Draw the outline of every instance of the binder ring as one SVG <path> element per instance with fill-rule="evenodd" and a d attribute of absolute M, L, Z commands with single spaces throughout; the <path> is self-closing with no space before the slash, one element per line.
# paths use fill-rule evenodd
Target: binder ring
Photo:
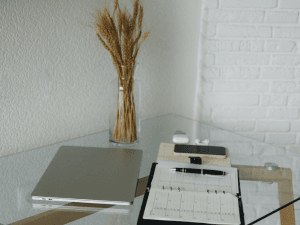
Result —
<path fill-rule="evenodd" d="M 180 192 L 180 187 L 178 187 L 178 191 Z"/>
<path fill-rule="evenodd" d="M 207 192 L 209 195 L 209 190 L 207 188 Z"/>
<path fill-rule="evenodd" d="M 170 187 L 170 188 L 172 192 L 172 187 Z"/>
<path fill-rule="evenodd" d="M 164 187 L 163 185 L 163 189 L 164 191 Z"/>
<path fill-rule="evenodd" d="M 225 194 L 225 191 L 223 191 L 223 194 Z"/>
<path fill-rule="evenodd" d="M 217 190 L 215 190 L 216 195 L 217 194 Z"/>

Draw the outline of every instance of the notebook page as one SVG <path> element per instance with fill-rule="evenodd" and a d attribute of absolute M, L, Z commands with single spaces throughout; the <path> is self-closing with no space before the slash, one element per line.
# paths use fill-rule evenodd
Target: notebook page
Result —
<path fill-rule="evenodd" d="M 150 192 L 143 217 L 145 219 L 172 221 L 198 222 L 214 224 L 240 224 L 239 210 L 238 205 L 238 199 L 230 193 L 221 193 L 213 194 L 215 193 L 187 192 L 183 192 L 167 190 L 151 189 Z"/>
<path fill-rule="evenodd" d="M 151 188 L 165 189 L 174 190 L 179 190 L 205 192 L 221 192 L 230 193 L 236 196 L 236 193 L 238 193 L 237 180 L 237 171 L 233 168 L 226 168 L 225 167 L 226 171 L 221 167 L 215 167 L 214 165 L 215 170 L 221 170 L 226 172 L 225 176 L 212 176 L 197 174 L 178 172 L 170 171 L 171 168 L 183 166 L 176 163 L 176 166 L 164 165 L 158 164 L 156 167 L 151 186 Z M 193 166 L 189 168 L 204 169 L 212 169 L 212 167 L 206 167 L 208 166 L 189 164 Z"/>
<path fill-rule="evenodd" d="M 238 172 L 237 168 L 231 167 L 226 167 L 211 165 L 192 164 L 191 163 L 181 162 L 166 160 L 162 160 L 158 161 L 158 166 L 163 166 L 161 165 L 168 166 L 171 168 L 179 167 L 182 168 L 189 168 L 202 169 L 221 170 L 227 173 L 228 174 L 233 174 L 232 181 L 232 183 L 235 183 L 235 188 L 236 192 L 234 192 L 234 194 L 239 193 L 238 184 Z"/>

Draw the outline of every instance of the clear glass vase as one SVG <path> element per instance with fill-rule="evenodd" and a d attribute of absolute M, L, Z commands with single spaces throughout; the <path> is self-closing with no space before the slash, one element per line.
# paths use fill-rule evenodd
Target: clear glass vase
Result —
<path fill-rule="evenodd" d="M 128 145 L 134 145 L 139 143 L 140 133 L 140 125 L 141 115 L 140 111 L 141 99 L 141 90 L 140 83 L 136 76 L 138 69 L 139 63 L 128 67 L 124 66 L 118 67 L 119 73 L 114 63 L 111 63 L 111 72 L 115 78 L 111 81 L 109 89 L 109 95 L 110 99 L 109 103 L 110 107 L 109 112 L 109 143 L 119 146 Z"/>

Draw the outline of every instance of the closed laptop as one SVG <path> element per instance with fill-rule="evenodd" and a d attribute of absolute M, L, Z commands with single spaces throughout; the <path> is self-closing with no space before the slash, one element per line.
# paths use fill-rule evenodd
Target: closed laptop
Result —
<path fill-rule="evenodd" d="M 31 195 L 33 200 L 44 200 L 70 202 L 123 205 L 128 205 L 132 204 L 135 196 L 135 192 L 141 164 L 142 156 L 142 150 L 132 149 L 106 148 L 67 146 L 61 146 L 52 160 L 33 191 Z"/>

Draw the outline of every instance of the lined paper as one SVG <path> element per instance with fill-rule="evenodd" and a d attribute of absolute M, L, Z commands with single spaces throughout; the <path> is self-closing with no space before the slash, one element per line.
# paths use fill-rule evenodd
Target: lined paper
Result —
<path fill-rule="evenodd" d="M 225 176 L 212 176 L 197 174 L 186 173 L 180 172 L 170 171 L 170 168 L 175 168 L 173 167 L 161 165 L 157 165 L 156 168 L 151 187 L 156 188 L 162 189 L 160 188 L 171 189 L 176 189 L 180 188 L 180 190 L 190 191 L 194 191 L 207 192 L 208 189 L 210 193 L 215 191 L 220 192 L 230 193 L 234 195 L 238 194 L 237 185 L 236 170 L 234 169 L 230 172 L 227 171 Z M 220 168 L 216 168 L 216 170 L 221 170 Z"/>
<path fill-rule="evenodd" d="M 176 221 L 199 222 L 215 224 L 240 224 L 239 210 L 238 205 L 238 199 L 230 193 L 221 193 L 213 194 L 194 192 L 178 192 L 167 190 L 161 190 L 155 189 L 150 191 L 150 192 L 144 214 L 144 219 L 150 219 L 165 220 Z"/>
<path fill-rule="evenodd" d="M 237 194 L 237 190 L 235 169 L 231 170 L 227 170 L 225 176 L 210 176 L 199 174 L 194 174 L 170 171 L 170 168 L 174 168 L 173 166 L 161 165 L 157 164 L 154 175 L 152 180 L 151 187 L 144 213 L 143 218 L 147 219 L 173 221 L 200 222 L 214 224 L 240 224 L 240 220 Z M 219 167 L 217 170 L 221 170 Z"/>

